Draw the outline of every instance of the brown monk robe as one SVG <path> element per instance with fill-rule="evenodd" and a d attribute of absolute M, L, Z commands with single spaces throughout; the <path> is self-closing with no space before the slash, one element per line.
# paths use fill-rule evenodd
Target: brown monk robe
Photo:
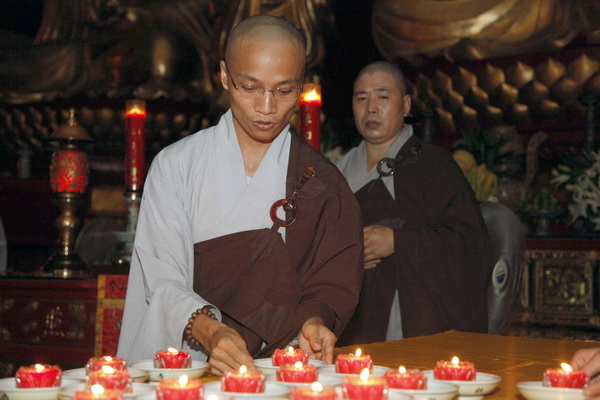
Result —
<path fill-rule="evenodd" d="M 252 357 L 262 357 L 270 355 L 274 349 L 286 346 L 299 332 L 304 322 L 310 317 L 317 316 L 322 318 L 326 326 L 339 336 L 350 318 L 358 300 L 362 275 L 362 235 L 359 209 L 352 193 L 345 184 L 340 184 L 344 179 L 337 169 L 296 135 L 292 135 L 286 187 L 288 199 L 299 186 L 306 167 L 314 167 L 315 175 L 306 181 L 299 191 L 295 201 L 297 208 L 296 220 L 286 228 L 285 243 L 277 230 L 278 224 L 272 228 L 234 233 L 195 244 L 194 291 L 221 310 L 224 323 L 234 328 L 244 338 Z M 335 235 L 330 232 L 335 225 Z"/>
<path fill-rule="evenodd" d="M 487 332 L 487 294 L 486 289 L 491 263 L 489 239 L 477 202 L 472 191 L 459 168 L 448 153 L 437 147 L 424 143 L 417 136 L 411 136 L 399 151 L 393 175 L 395 200 L 380 179 L 371 181 L 355 193 L 361 207 L 364 225 L 383 225 L 394 229 L 394 253 L 384 259 L 373 269 L 365 270 L 359 305 L 347 328 L 338 342 L 339 345 L 365 343 L 385 340 L 394 294 L 398 289 L 403 338 L 431 334 L 452 329 L 477 332 Z"/>

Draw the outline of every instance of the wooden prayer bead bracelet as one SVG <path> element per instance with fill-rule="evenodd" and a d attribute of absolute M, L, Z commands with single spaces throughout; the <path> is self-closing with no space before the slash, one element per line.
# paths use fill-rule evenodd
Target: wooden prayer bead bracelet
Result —
<path fill-rule="evenodd" d="M 192 330 L 193 325 L 196 318 L 200 315 L 205 315 L 213 319 L 217 319 L 214 313 L 210 310 L 210 306 L 205 306 L 194 311 L 189 319 L 188 317 L 188 322 L 184 330 L 185 335 L 185 339 L 189 342 L 190 345 L 195 346 L 200 345 L 200 342 L 193 337 Z"/>

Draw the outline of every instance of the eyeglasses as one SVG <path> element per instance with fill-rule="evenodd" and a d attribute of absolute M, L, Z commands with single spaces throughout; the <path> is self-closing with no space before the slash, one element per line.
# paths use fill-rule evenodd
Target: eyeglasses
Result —
<path fill-rule="evenodd" d="M 233 79 L 227 70 L 227 72 L 229 77 L 233 85 L 233 86 L 241 97 L 250 98 L 259 98 L 263 96 L 266 92 L 271 92 L 276 100 L 283 101 L 298 101 L 300 94 L 303 90 L 303 88 L 276 88 L 271 90 L 260 87 L 250 86 L 252 85 L 237 84 Z"/>

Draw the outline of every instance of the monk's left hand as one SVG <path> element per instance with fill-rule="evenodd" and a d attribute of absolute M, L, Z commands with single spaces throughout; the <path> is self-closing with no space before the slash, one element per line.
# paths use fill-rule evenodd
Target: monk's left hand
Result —
<path fill-rule="evenodd" d="M 394 231 L 388 227 L 380 225 L 370 225 L 363 228 L 364 238 L 364 268 L 367 269 L 374 268 L 379 263 L 381 259 L 386 257 L 394 253 Z"/>
<path fill-rule="evenodd" d="M 299 347 L 307 352 L 310 358 L 321 360 L 329 364 L 333 364 L 333 352 L 337 338 L 335 334 L 325 326 L 322 319 L 318 317 L 311 317 L 304 322 L 299 337 Z"/>

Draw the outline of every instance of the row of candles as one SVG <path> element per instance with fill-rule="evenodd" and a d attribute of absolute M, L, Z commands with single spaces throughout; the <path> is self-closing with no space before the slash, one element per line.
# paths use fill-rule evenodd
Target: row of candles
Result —
<path fill-rule="evenodd" d="M 421 370 L 408 370 L 402 366 L 397 370 L 387 370 L 383 376 L 372 376 L 373 362 L 369 355 L 362 354 L 359 349 L 353 354 L 339 354 L 335 362 L 335 369 L 337 373 L 347 374 L 342 382 L 342 392 L 345 399 L 366 399 L 381 400 L 386 399 L 389 388 L 422 390 L 426 389 L 427 380 Z M 274 351 L 272 358 L 273 365 L 279 367 L 276 375 L 279 382 L 314 383 L 310 386 L 294 387 L 290 395 L 291 400 L 332 400 L 338 398 L 334 388 L 324 387 L 318 382 L 318 369 L 309 363 L 307 353 L 301 349 L 288 348 Z M 131 393 L 131 378 L 125 360 L 121 358 L 102 357 L 90 359 L 86 366 L 86 390 L 77 392 L 73 400 L 120 400 L 123 393 Z M 242 366 L 237 370 L 227 371 L 220 381 L 223 392 L 250 393 L 260 393 L 265 391 L 266 377 L 263 371 Z M 185 374 L 178 379 L 165 379 L 159 382 L 156 392 L 158 400 L 200 400 L 204 398 L 204 389 L 201 379 L 189 379 Z M 62 371 L 57 365 L 37 365 L 20 367 L 15 376 L 17 388 L 51 387 L 60 386 Z M 575 388 L 585 387 L 589 382 L 588 375 L 581 371 L 574 370 L 567 364 L 562 363 L 561 368 L 548 368 L 544 373 L 543 382 L 544 386 Z M 476 379 L 476 372 L 474 364 L 454 357 L 451 361 L 438 361 L 433 371 L 435 379 L 455 381 L 471 381 Z M 154 359 L 155 368 L 185 369 L 191 367 L 191 358 L 188 352 L 170 348 L 156 352 Z"/>

